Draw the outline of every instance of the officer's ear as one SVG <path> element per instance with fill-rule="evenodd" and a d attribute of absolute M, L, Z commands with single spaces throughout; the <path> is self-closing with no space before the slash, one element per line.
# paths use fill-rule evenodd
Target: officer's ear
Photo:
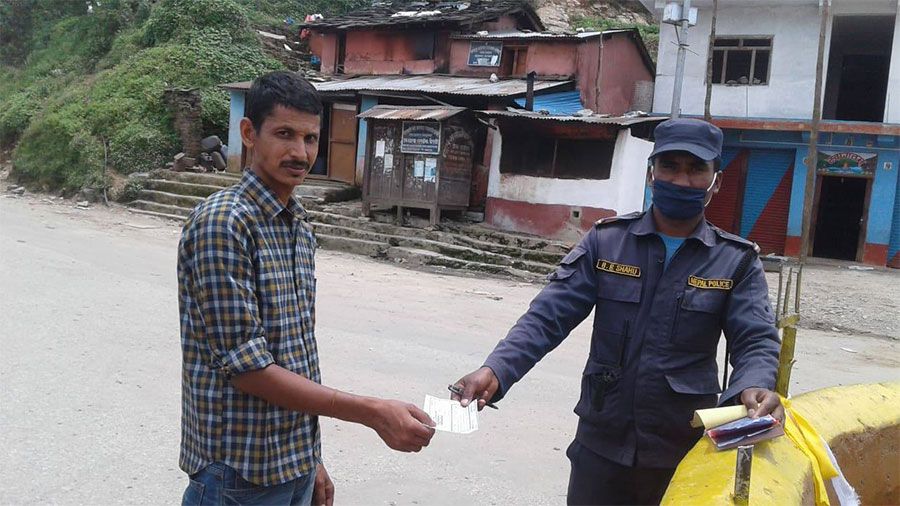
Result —
<path fill-rule="evenodd" d="M 719 170 L 715 173 L 715 181 L 711 191 L 714 195 L 718 193 L 721 187 L 724 176 L 723 171 Z"/>
<path fill-rule="evenodd" d="M 653 175 L 654 161 L 652 158 L 647 160 L 647 169 L 646 184 L 648 187 L 652 187 L 653 179 Z"/>

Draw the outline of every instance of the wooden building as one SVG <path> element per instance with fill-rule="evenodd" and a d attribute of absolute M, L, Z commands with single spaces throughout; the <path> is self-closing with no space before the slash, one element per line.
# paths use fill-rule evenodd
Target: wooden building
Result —
<path fill-rule="evenodd" d="M 439 224 L 441 212 L 447 210 L 463 211 L 469 208 L 473 167 L 479 148 L 479 139 L 484 139 L 484 126 L 478 123 L 471 111 L 462 107 L 427 106 L 421 107 L 376 106 L 358 116 L 369 124 L 363 190 L 363 211 L 368 214 L 374 208 L 396 207 L 399 223 L 405 208 L 428 209 L 432 224 Z"/>

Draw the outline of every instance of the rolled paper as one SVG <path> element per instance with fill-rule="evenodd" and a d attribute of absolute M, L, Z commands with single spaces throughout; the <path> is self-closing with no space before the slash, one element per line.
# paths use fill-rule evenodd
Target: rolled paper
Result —
<path fill-rule="evenodd" d="M 696 410 L 693 418 L 691 422 L 691 427 L 697 428 L 702 427 L 708 429 L 716 427 L 748 416 L 748 412 L 746 407 L 742 405 Z"/>

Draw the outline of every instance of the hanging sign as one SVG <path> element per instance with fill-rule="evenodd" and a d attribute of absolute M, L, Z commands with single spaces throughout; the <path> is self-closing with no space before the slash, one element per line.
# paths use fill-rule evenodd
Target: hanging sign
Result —
<path fill-rule="evenodd" d="M 470 49 L 468 61 L 468 66 L 478 66 L 495 67 L 499 66 L 502 52 L 502 42 L 476 41 L 470 42 Z"/>
<path fill-rule="evenodd" d="M 401 152 L 408 154 L 425 154 L 436 155 L 440 154 L 441 124 L 438 122 L 403 122 L 402 129 L 401 148 Z"/>
<path fill-rule="evenodd" d="M 875 174 L 877 163 L 877 154 L 871 153 L 861 153 L 842 151 L 822 151 L 818 152 L 817 172 L 821 174 L 871 176 Z"/>

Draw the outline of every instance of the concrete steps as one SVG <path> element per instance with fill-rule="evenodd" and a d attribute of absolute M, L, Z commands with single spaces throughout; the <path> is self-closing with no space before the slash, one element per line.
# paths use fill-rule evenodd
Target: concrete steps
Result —
<path fill-rule="evenodd" d="M 411 267 L 425 267 L 495 274 L 529 281 L 542 280 L 568 251 L 568 245 L 535 237 L 500 232 L 476 225 L 446 222 L 435 227 L 417 228 L 372 219 L 362 215 L 360 201 L 347 200 L 358 197 L 360 189 L 337 182 L 309 179 L 296 189 L 295 194 L 307 210 L 320 247 L 389 260 Z M 210 195 L 239 181 L 238 175 L 177 172 L 166 170 L 159 170 L 133 177 L 143 185 L 137 199 L 128 204 L 133 212 L 161 218 L 183 221 L 193 209 Z"/>
<path fill-rule="evenodd" d="M 173 215 L 178 217 L 182 220 L 190 215 L 192 209 L 175 205 L 163 204 L 157 202 L 145 200 L 137 200 L 128 204 L 133 210 L 148 211 L 153 213 Z"/>
<path fill-rule="evenodd" d="M 399 234 L 380 233 L 353 227 L 326 224 L 313 220 L 313 227 L 317 235 L 324 234 L 329 236 L 344 237 L 382 243 L 390 246 L 429 251 L 466 262 L 473 262 L 497 265 L 545 275 L 551 271 L 552 265 L 520 259 L 469 247 L 452 244 L 447 242 L 402 234 L 407 229 L 402 229 Z"/>

